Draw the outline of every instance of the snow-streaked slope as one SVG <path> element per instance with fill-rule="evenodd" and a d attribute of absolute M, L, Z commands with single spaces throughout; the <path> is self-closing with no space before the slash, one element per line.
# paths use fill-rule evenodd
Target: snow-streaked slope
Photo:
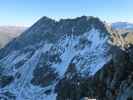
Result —
<path fill-rule="evenodd" d="M 37 65 L 39 61 L 40 57 L 42 53 L 42 52 L 46 52 L 48 49 L 49 51 L 49 49 L 51 45 L 46 44 L 46 45 L 43 46 L 45 47 L 40 48 L 33 53 L 33 55 L 27 58 L 27 56 L 28 54 L 23 55 L 25 54 L 18 55 L 17 52 L 12 52 L 11 54 L 13 55 L 6 56 L 7 60 L 6 61 L 4 57 L 1 61 L 1 63 L 8 67 L 4 69 L 3 73 L 6 75 L 8 74 L 10 75 L 14 75 L 12 76 L 16 77 L 17 73 L 21 74 L 20 78 L 18 79 L 17 79 L 7 87 L 6 88 L 1 90 L 2 91 L 8 90 L 7 89 L 13 93 L 17 96 L 16 100 L 26 100 L 26 99 L 30 100 L 34 100 L 35 99 L 32 99 L 36 97 L 32 97 L 29 95 L 33 92 L 36 92 L 33 90 L 37 90 L 39 87 L 37 89 L 30 84 L 31 78 L 32 80 L 32 75 L 33 71 Z M 15 67 L 15 63 L 16 64 L 24 60 L 25 59 L 27 59 L 24 64 L 25 65 L 20 66 L 17 70 Z M 29 97 L 26 96 L 28 95 Z M 34 93 L 33 95 L 35 95 Z M 42 98 L 41 100 L 43 100 Z M 26 91 L 28 92 L 25 92 Z"/>
<path fill-rule="evenodd" d="M 0 60 L 1 69 L 2 75 L 7 75 L 12 76 L 15 78 L 14 79 L 10 84 L 5 87 L 0 89 L 0 94 L 2 94 L 6 92 L 7 91 L 13 94 L 16 98 L 15 100 L 56 100 L 56 96 L 59 94 L 55 91 L 55 88 L 58 83 L 63 77 L 67 76 L 67 78 L 72 78 L 67 73 L 68 70 L 71 64 L 75 64 L 76 74 L 77 72 L 80 76 L 85 77 L 93 76 L 98 70 L 102 68 L 104 64 L 106 64 L 110 59 L 110 55 L 107 53 L 110 48 L 107 41 L 108 41 L 108 33 L 94 27 L 90 28 L 92 29 L 86 31 L 79 35 L 74 35 L 73 32 L 75 31 L 72 27 L 72 33 L 70 34 L 62 34 L 54 43 L 46 40 L 45 39 L 35 44 L 29 45 L 27 46 L 22 49 L 18 49 L 11 51 L 4 57 Z M 4 97 L 4 95 L 0 95 L 0 97 Z M 8 96 L 5 98 L 9 98 Z"/>
<path fill-rule="evenodd" d="M 55 46 L 53 46 L 50 44 L 43 44 L 44 46 L 38 49 L 31 57 L 27 59 L 27 57 L 29 54 L 29 53 L 18 55 L 17 52 L 12 53 L 5 58 L 7 59 L 3 61 L 3 64 L 6 64 L 7 68 L 6 68 L 4 73 L 12 75 L 16 76 L 15 75 L 18 73 L 22 74 L 21 75 L 19 79 L 17 79 L 11 84 L 7 87 L 6 86 L 5 90 L 9 89 L 8 90 L 17 96 L 17 100 L 26 100 L 34 100 L 34 98 L 37 98 L 39 99 L 37 100 L 44 100 L 42 99 L 41 98 L 45 98 L 45 100 L 47 100 L 46 98 L 50 98 L 49 96 L 47 97 L 44 96 L 46 95 L 42 95 L 40 91 L 44 91 L 43 87 L 42 89 L 38 87 L 37 88 L 30 83 L 31 80 L 33 76 L 32 75 L 33 71 L 39 62 L 40 57 L 42 53 L 45 53 L 50 50 L 51 47 L 56 48 L 57 52 L 55 53 L 60 54 L 61 62 L 57 63 L 53 63 L 49 61 L 49 63 L 51 63 L 53 64 L 49 67 L 54 67 L 59 74 L 59 78 L 62 78 L 67 70 L 68 67 L 71 62 L 75 63 L 77 67 L 78 72 L 84 75 L 86 73 L 88 73 L 88 75 L 93 75 L 106 63 L 107 63 L 110 57 L 106 55 L 107 50 L 108 50 L 106 42 L 107 42 L 107 37 L 102 37 L 98 36 L 102 33 L 98 32 L 98 30 L 92 29 L 91 31 L 84 33 L 84 38 L 85 36 L 90 43 L 91 44 L 80 44 L 80 38 L 82 37 L 67 36 L 59 41 Z M 25 64 L 20 67 L 19 69 L 15 69 L 15 64 L 23 60 L 26 59 Z M 36 97 L 36 94 L 34 94 L 36 90 L 39 92 L 37 95 L 41 96 L 40 99 L 38 97 Z M 77 44 L 77 46 L 83 45 L 85 47 L 83 48 L 75 48 Z M 53 94 L 50 94 L 50 96 L 53 96 Z M 29 95 L 31 94 L 32 96 Z"/>

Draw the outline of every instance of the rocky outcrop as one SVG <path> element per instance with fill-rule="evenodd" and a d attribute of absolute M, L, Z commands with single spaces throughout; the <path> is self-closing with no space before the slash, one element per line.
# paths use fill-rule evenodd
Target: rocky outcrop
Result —
<path fill-rule="evenodd" d="M 2 88 L 10 84 L 14 79 L 14 77 L 10 76 L 8 76 L 0 75 L 0 88 Z"/>
<path fill-rule="evenodd" d="M 111 61 L 104 65 L 104 67 L 97 72 L 93 77 L 85 77 L 87 78 L 80 77 L 75 75 L 72 79 L 65 78 L 61 80 L 57 87 L 57 91 L 59 92 L 58 97 L 57 95 L 58 100 L 68 100 L 66 99 L 75 100 L 79 100 L 84 97 L 87 97 L 91 99 L 95 98 L 99 100 L 132 100 L 133 98 L 133 65 L 132 58 L 130 58 L 131 52 L 132 51 L 128 52 L 129 48 L 127 51 L 124 51 L 117 47 L 112 47 L 113 51 L 112 52 L 112 56 L 113 56 Z"/>

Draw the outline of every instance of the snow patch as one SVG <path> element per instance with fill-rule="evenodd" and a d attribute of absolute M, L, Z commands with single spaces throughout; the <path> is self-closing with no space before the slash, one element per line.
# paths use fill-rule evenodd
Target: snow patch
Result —
<path fill-rule="evenodd" d="M 73 57 L 79 52 L 75 51 L 74 46 L 78 43 L 78 39 L 74 38 L 76 37 L 71 36 L 69 37 L 67 37 L 61 41 L 59 41 L 59 45 L 64 48 L 64 51 L 62 55 L 61 56 L 62 62 L 57 64 L 53 64 L 52 68 L 53 67 L 56 68 L 57 72 L 59 73 L 60 77 L 64 77 L 63 76 L 67 69 L 70 63 L 73 58 Z"/>

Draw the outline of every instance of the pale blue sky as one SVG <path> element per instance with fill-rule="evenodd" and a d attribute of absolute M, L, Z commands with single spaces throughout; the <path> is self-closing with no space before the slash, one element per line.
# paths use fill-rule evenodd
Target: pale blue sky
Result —
<path fill-rule="evenodd" d="M 12 25 L 27 26 L 31 25 L 39 19 L 40 17 L 44 16 L 48 16 L 52 18 L 58 19 L 63 18 L 80 16 L 84 15 L 89 16 L 96 16 L 103 20 L 108 21 L 106 22 L 124 21 L 133 22 L 133 0 L 0 0 L 0 25 Z"/>

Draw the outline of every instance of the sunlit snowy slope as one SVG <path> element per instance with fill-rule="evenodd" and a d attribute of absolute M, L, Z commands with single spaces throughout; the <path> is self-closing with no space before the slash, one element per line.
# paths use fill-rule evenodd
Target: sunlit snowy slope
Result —
<path fill-rule="evenodd" d="M 111 57 L 109 53 L 110 47 L 108 43 L 109 34 L 105 26 L 98 18 L 82 16 L 74 19 L 63 19 L 58 22 L 54 20 L 50 19 L 46 17 L 41 18 L 41 19 L 19 37 L 15 39 L 11 42 L 4 48 L 0 52 L 0 74 L 3 79 L 0 83 L 0 99 L 3 100 L 54 100 L 59 99 L 60 95 L 57 93 L 61 90 L 58 87 L 59 82 L 63 79 L 71 79 L 76 76 L 81 77 L 79 78 L 91 77 L 107 63 L 110 61 Z"/>

